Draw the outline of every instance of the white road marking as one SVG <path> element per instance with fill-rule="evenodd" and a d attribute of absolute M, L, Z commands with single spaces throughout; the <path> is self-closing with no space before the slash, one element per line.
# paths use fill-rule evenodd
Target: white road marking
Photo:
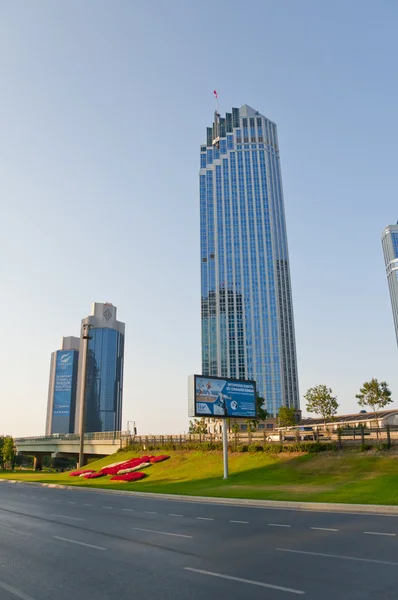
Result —
<path fill-rule="evenodd" d="M 184 516 L 180 514 L 170 513 L 169 512 L 168 516 L 177 517 L 182 517 Z"/>
<path fill-rule="evenodd" d="M 0 522 L 0 526 L 2 526 L 6 527 L 11 528 L 11 525 L 8 524 L 3 522 Z"/>
<path fill-rule="evenodd" d="M 113 509 L 113 507 L 109 506 L 102 506 L 102 508 L 107 509 Z"/>
<path fill-rule="evenodd" d="M 146 532 L 172 536 L 176 537 L 189 538 L 191 539 L 194 536 L 166 532 L 155 530 L 140 528 L 133 527 L 132 530 L 134 530 Z"/>
<path fill-rule="evenodd" d="M 198 517 L 196 517 L 198 521 L 199 520 L 212 521 L 214 520 L 214 518 Z"/>
<path fill-rule="evenodd" d="M 338 532 L 339 530 L 334 528 L 330 528 L 314 527 L 310 527 L 311 530 L 324 531 L 334 532 Z"/>
<path fill-rule="evenodd" d="M 247 521 L 235 520 L 231 520 L 228 522 L 232 523 L 243 524 L 249 524 L 249 522 Z"/>
<path fill-rule="evenodd" d="M 32 597 L 19 590 L 15 588 L 14 587 L 2 582 L 0 582 L 0 588 L 3 589 L 21 600 L 34 600 Z"/>
<path fill-rule="evenodd" d="M 333 558 L 347 560 L 370 563 L 381 564 L 393 566 L 398 566 L 398 562 L 385 561 L 374 559 L 369 559 L 357 557 L 330 554 L 313 552 L 281 548 L 276 548 L 277 551 L 292 553 L 307 555 L 312 556 L 317 556 L 329 558 Z"/>
<path fill-rule="evenodd" d="M 87 504 L 89 503 L 83 505 L 86 506 L 90 506 L 91 508 L 92 504 Z"/>
<path fill-rule="evenodd" d="M 184 570 L 200 574 L 228 580 L 237 581 L 237 582 L 249 584 L 261 587 L 282 591 L 299 595 L 305 594 L 305 591 L 285 587 L 277 585 L 260 582 L 232 576 L 222 574 L 188 567 L 185 567 Z"/>
<path fill-rule="evenodd" d="M 397 535 L 394 533 L 387 533 L 379 532 L 365 531 L 364 534 L 373 535 L 386 536 L 390 537 L 394 537 Z"/>
<path fill-rule="evenodd" d="M 61 540 L 67 542 L 83 546 L 99 550 L 104 551 L 106 550 L 106 548 L 90 544 L 85 543 L 78 541 L 65 538 L 58 536 L 53 536 L 55 540 L 56 539 Z"/>
<path fill-rule="evenodd" d="M 75 505 L 76 503 L 77 502 L 69 501 L 68 500 L 68 504 L 70 504 Z"/>
<path fill-rule="evenodd" d="M 85 521 L 85 519 L 83 518 L 72 517 L 64 515 L 52 514 L 50 516 L 67 519 L 79 521 Z"/>
<path fill-rule="evenodd" d="M 155 511 L 143 511 L 147 514 L 159 514 Z"/>
<path fill-rule="evenodd" d="M 59 499 L 55 499 L 52 501 L 56 502 L 60 502 L 60 500 Z"/>
<path fill-rule="evenodd" d="M 125 511 L 130 512 L 135 512 L 135 510 L 133 509 L 124 508 L 121 510 Z"/>
<path fill-rule="evenodd" d="M 268 523 L 268 526 L 274 527 L 291 528 L 291 525 L 283 524 Z"/>

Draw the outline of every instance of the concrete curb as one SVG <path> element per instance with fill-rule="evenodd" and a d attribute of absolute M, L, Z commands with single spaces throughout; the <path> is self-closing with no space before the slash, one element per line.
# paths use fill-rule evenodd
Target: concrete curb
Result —
<path fill-rule="evenodd" d="M 398 516 L 398 506 L 386 505 L 349 504 L 335 503 L 300 502 L 288 501 L 280 501 L 211 497 L 180 495 L 157 493 L 125 491 L 123 490 L 111 490 L 103 488 L 90 488 L 75 485 L 71 486 L 59 484 L 21 481 L 21 480 L 0 479 L 0 482 L 6 482 L 15 484 L 72 490 L 76 490 L 93 493 L 102 493 L 134 497 L 184 502 L 214 504 L 227 506 L 246 507 L 269 509 L 304 511 L 313 511 L 335 513 L 358 514 L 362 514 L 386 516 Z"/>

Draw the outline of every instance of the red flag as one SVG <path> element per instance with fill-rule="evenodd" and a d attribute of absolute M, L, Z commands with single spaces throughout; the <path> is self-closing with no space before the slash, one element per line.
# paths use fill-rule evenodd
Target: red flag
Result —
<path fill-rule="evenodd" d="M 216 98 L 218 98 L 218 95 L 216 90 L 214 90 L 213 93 Z"/>

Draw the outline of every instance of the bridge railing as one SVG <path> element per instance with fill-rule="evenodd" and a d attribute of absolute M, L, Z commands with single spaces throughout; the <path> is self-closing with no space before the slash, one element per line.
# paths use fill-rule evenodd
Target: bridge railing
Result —
<path fill-rule="evenodd" d="M 49 436 L 39 436 L 19 438 L 14 439 L 16 444 L 31 443 L 37 443 L 50 442 L 56 443 L 60 441 L 80 441 L 80 434 L 54 434 Z M 84 439 L 89 441 L 91 440 L 108 441 L 124 439 L 127 434 L 123 432 L 93 432 L 84 434 Z"/>

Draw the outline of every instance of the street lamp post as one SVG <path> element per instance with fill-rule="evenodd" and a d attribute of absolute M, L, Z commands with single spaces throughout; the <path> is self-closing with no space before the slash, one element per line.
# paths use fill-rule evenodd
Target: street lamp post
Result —
<path fill-rule="evenodd" d="M 79 468 L 84 467 L 84 442 L 86 410 L 87 365 L 88 349 L 88 343 L 91 338 L 89 332 L 93 325 L 89 324 L 82 324 L 82 341 L 83 339 L 82 358 L 81 385 L 80 390 L 80 402 L 79 425 L 80 440 L 79 453 Z"/>

